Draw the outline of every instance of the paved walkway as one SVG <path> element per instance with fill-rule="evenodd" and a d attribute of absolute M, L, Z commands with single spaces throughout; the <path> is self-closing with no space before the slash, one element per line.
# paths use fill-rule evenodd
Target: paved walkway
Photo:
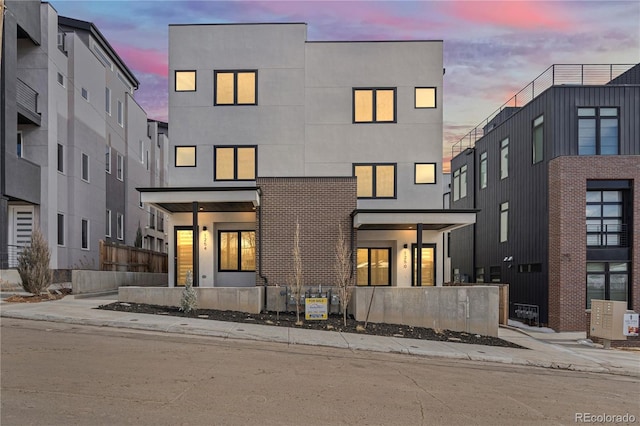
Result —
<path fill-rule="evenodd" d="M 577 343 L 579 339 L 584 338 L 584 333 L 545 333 L 530 329 L 521 330 L 510 327 L 500 327 L 499 337 L 529 349 L 518 349 L 459 343 L 364 335 L 359 334 L 309 330 L 243 323 L 237 323 L 157 315 L 127 313 L 94 309 L 98 306 L 116 301 L 114 295 L 97 298 L 76 298 L 68 296 L 60 300 L 40 303 L 10 303 L 0 300 L 0 317 L 111 327 L 225 338 L 335 347 L 356 350 L 402 353 L 421 356 L 491 362 L 589 372 L 606 373 L 640 377 L 640 352 L 615 349 L 606 350 L 597 345 L 593 347 Z"/>

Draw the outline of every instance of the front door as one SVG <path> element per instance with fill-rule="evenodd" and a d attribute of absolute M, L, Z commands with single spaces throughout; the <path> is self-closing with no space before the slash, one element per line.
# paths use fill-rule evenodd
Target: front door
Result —
<path fill-rule="evenodd" d="M 13 205 L 8 208 L 9 219 L 8 221 L 9 225 L 8 240 L 9 267 L 17 267 L 17 260 L 19 255 L 25 247 L 30 245 L 34 226 L 34 206 L 22 205 Z"/>
<path fill-rule="evenodd" d="M 185 286 L 187 271 L 191 270 L 193 273 L 193 229 L 190 227 L 175 227 L 175 239 L 174 237 L 175 245 L 174 249 L 175 257 L 175 280 L 176 286 Z"/>
<path fill-rule="evenodd" d="M 422 272 L 421 282 L 417 284 L 417 273 L 418 253 L 416 244 L 412 244 L 412 257 L 411 261 L 412 265 L 412 286 L 435 286 L 436 273 L 435 244 L 423 244 L 422 247 L 421 274 Z"/>

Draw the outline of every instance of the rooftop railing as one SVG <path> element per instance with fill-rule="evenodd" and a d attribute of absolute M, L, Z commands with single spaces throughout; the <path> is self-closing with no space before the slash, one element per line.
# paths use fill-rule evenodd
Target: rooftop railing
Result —
<path fill-rule="evenodd" d="M 469 147 L 473 147 L 478 140 L 500 123 L 510 116 L 509 111 L 493 123 L 491 122 L 498 117 L 500 113 L 509 108 L 521 108 L 552 86 L 561 85 L 603 85 L 608 83 L 636 65 L 634 64 L 554 64 L 547 69 L 479 124 L 452 146 L 452 158 Z"/>

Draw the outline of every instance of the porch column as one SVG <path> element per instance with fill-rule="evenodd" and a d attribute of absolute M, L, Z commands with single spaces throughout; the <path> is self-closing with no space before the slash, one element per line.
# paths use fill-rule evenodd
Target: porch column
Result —
<path fill-rule="evenodd" d="M 197 201 L 192 202 L 192 212 L 193 220 L 192 218 L 193 228 L 193 286 L 198 288 L 199 276 L 199 251 L 198 214 L 199 206 Z"/>
<path fill-rule="evenodd" d="M 416 264 L 416 286 L 421 286 L 422 280 L 422 248 L 423 224 L 418 222 L 417 227 L 417 232 L 416 243 L 417 247 Z"/>

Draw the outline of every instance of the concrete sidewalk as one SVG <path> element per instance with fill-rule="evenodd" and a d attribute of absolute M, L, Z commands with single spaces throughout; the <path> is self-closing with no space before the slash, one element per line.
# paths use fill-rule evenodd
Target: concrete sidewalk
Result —
<path fill-rule="evenodd" d="M 529 349 L 518 349 L 458 343 L 388 337 L 259 325 L 157 315 L 127 313 L 94 309 L 100 305 L 117 301 L 114 295 L 100 298 L 76 298 L 68 296 L 60 300 L 33 304 L 0 302 L 0 317 L 131 329 L 171 333 L 187 334 L 212 337 L 334 347 L 355 350 L 402 353 L 420 356 L 479 361 L 589 372 L 606 373 L 640 377 L 640 352 L 613 349 L 605 350 L 597 346 L 593 347 L 578 344 L 577 340 L 584 337 L 584 333 L 542 333 L 534 331 L 500 327 L 499 337 Z"/>

